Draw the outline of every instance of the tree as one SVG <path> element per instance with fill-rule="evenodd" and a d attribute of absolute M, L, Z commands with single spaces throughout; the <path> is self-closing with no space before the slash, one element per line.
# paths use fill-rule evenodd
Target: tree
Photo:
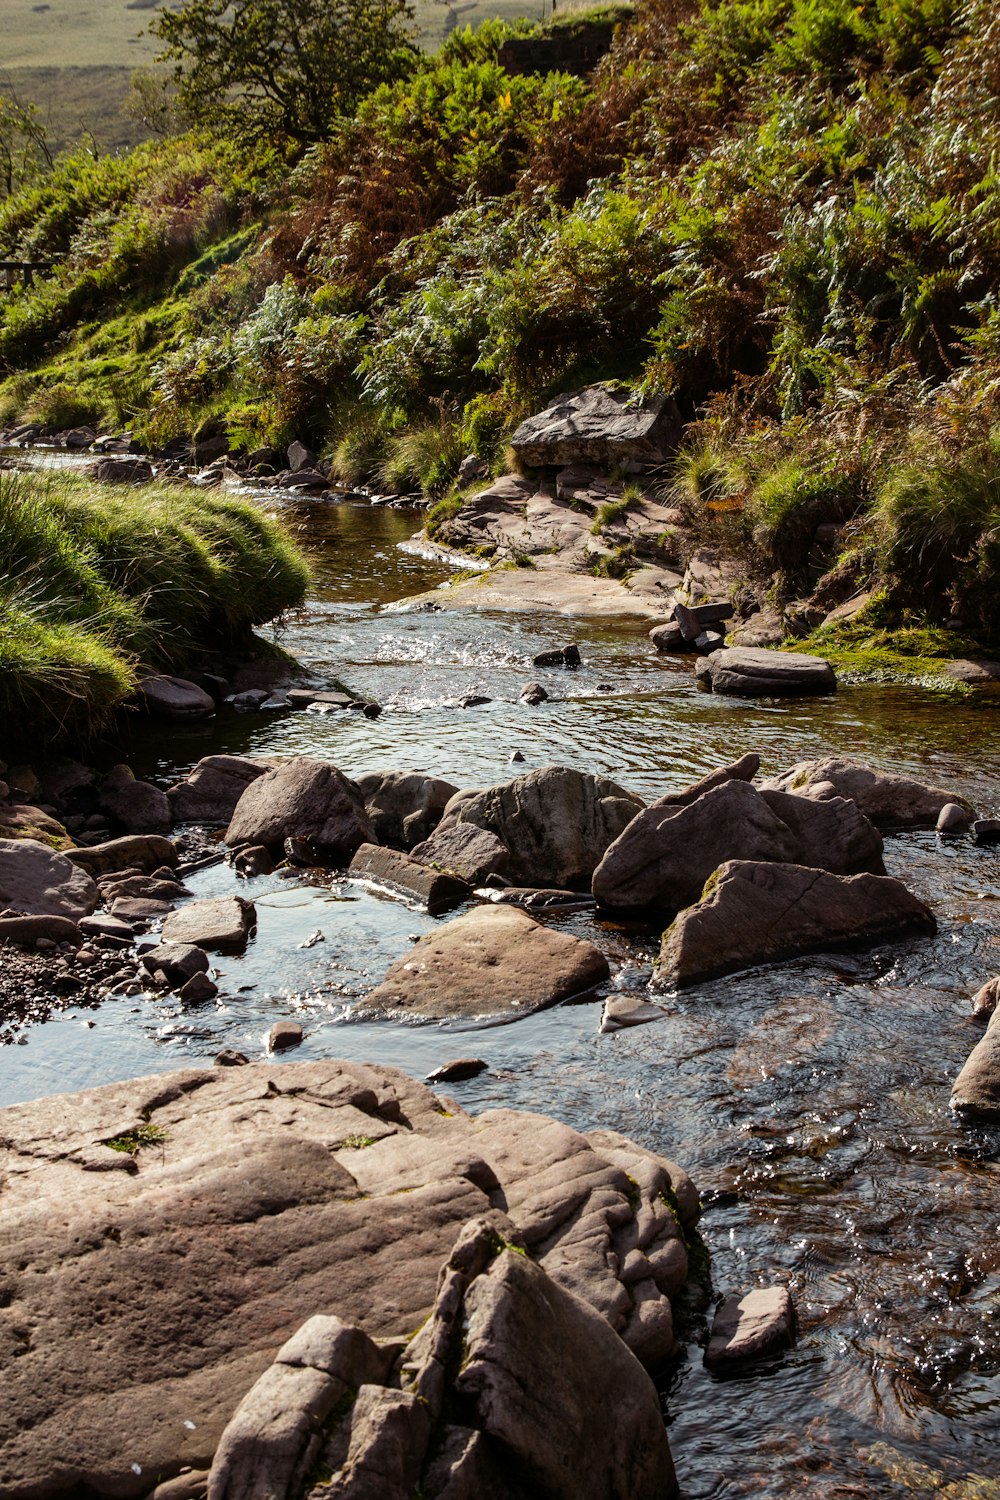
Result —
<path fill-rule="evenodd" d="M 409 27 L 413 12 L 410 0 L 186 0 L 175 10 L 161 11 L 149 29 L 167 45 L 157 60 L 174 62 L 180 104 L 192 119 L 255 137 L 283 134 L 300 143 L 314 143 L 327 137 L 335 117 L 352 112 L 360 99 L 380 84 L 407 72 L 416 54 Z"/>
<path fill-rule="evenodd" d="M 0 93 L 0 201 L 10 196 L 20 187 L 52 168 L 53 158 L 47 140 L 45 127 L 34 104 L 22 104 L 14 95 Z"/>

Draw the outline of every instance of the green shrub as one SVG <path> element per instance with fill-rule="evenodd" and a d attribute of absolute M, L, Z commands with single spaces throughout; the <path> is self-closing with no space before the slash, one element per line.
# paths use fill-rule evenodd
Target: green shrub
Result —
<path fill-rule="evenodd" d="M 390 439 L 386 455 L 379 467 L 377 479 L 381 486 L 397 493 L 418 488 L 431 498 L 437 498 L 453 483 L 466 450 L 460 429 L 442 412 L 439 418 L 408 429 Z"/>

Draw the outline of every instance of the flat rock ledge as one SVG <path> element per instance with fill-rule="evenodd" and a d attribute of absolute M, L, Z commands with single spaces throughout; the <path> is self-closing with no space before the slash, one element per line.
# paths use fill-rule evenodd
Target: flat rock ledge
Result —
<path fill-rule="evenodd" d="M 663 935 L 654 988 L 681 987 L 757 965 L 827 948 L 869 943 L 880 938 L 892 938 L 915 932 L 934 933 L 937 925 L 930 910 L 893 877 L 862 874 L 845 877 L 801 865 L 733 860 L 720 865 L 696 904 L 683 910 Z"/>
<path fill-rule="evenodd" d="M 409 954 L 391 966 L 384 981 L 361 1002 L 359 1007 L 441 1018 L 486 1015 L 523 1015 L 570 998 L 585 995 L 611 977 L 607 960 L 592 943 L 546 927 L 515 906 L 480 906 L 422 937 Z"/>
<path fill-rule="evenodd" d="M 7 1500 L 197 1494 L 210 1469 L 212 1497 L 284 1497 L 317 1459 L 333 1485 L 316 1494 L 361 1496 L 510 1497 L 510 1473 L 528 1475 L 527 1494 L 642 1500 L 676 1493 L 654 1389 L 643 1371 L 675 1350 L 671 1302 L 688 1276 L 687 1249 L 699 1210 L 697 1192 L 683 1169 L 610 1131 L 581 1133 L 544 1116 L 501 1108 L 473 1118 L 397 1070 L 328 1060 L 179 1071 L 0 1110 L 5 1202 L 0 1231 L 0 1494 Z M 464 1328 L 466 1361 L 452 1359 Z M 352 1400 L 341 1400 L 346 1359 Z"/>

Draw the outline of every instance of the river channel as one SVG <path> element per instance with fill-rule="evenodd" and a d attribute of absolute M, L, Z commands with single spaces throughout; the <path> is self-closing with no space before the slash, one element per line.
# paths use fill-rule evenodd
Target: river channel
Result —
<path fill-rule="evenodd" d="M 267 877 L 239 884 L 258 906 L 259 935 L 242 959 L 225 959 L 219 1001 L 187 1010 L 175 999 L 115 997 L 93 1012 L 73 1009 L 21 1030 L 0 1053 L 0 1104 L 182 1066 L 207 1064 L 223 1046 L 262 1060 L 270 1024 L 288 1015 L 306 1027 L 298 1059 L 337 1056 L 391 1063 L 419 1077 L 452 1056 L 481 1055 L 490 1070 L 448 1091 L 471 1112 L 501 1104 L 546 1112 L 583 1129 L 608 1125 L 684 1163 L 709 1202 L 702 1223 L 718 1292 L 782 1281 L 791 1287 L 801 1321 L 797 1346 L 761 1371 L 725 1380 L 704 1371 L 697 1318 L 683 1355 L 663 1378 L 664 1409 L 685 1500 L 738 1497 L 1000 1496 L 1000 1132 L 961 1126 L 947 1110 L 951 1083 L 980 1033 L 969 1019 L 969 994 L 1000 968 L 1000 854 L 924 832 L 886 839 L 886 865 L 936 911 L 939 935 L 858 954 L 825 955 L 707 984 L 665 1000 L 663 1021 L 603 1035 L 598 1003 L 563 1006 L 505 1026 L 454 1028 L 352 1019 L 350 1007 L 433 920 L 341 878 Z M 338 680 L 383 706 L 383 714 L 239 713 L 155 736 L 137 724 L 123 753 L 138 774 L 168 785 L 206 753 L 321 756 L 351 775 L 382 767 L 431 772 L 462 786 L 483 786 L 550 763 L 602 772 L 650 799 L 755 749 L 767 774 L 819 754 L 840 753 L 964 792 L 985 816 L 1000 813 L 1000 717 L 990 705 L 886 685 L 848 686 L 827 700 L 744 702 L 700 693 L 688 663 L 656 655 L 642 619 L 607 622 L 447 609 L 447 566 L 407 545 L 421 516 L 366 504 L 288 501 L 284 512 L 315 563 L 315 583 L 306 610 L 283 625 L 278 639 L 318 680 Z M 645 985 L 656 941 L 573 914 L 562 924 L 605 947 L 620 987 Z M 575 640 L 584 660 L 578 671 L 532 669 L 536 652 Z M 199 896 L 234 888 L 224 866 L 189 878 Z M 517 701 L 522 686 L 542 679 L 551 700 L 533 709 Z M 438 588 L 442 609 L 407 609 L 407 598 Z M 457 706 L 465 694 L 490 698 L 475 708 Z"/>

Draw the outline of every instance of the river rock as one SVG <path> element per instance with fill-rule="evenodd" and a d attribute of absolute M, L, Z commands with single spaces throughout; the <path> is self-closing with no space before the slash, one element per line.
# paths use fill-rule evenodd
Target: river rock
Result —
<path fill-rule="evenodd" d="M 592 990 L 610 976 L 604 956 L 590 943 L 546 927 L 516 908 L 485 906 L 462 915 L 421 938 L 405 957 L 391 967 L 384 981 L 363 1000 L 362 1006 L 436 1017 L 527 1013 Z"/>
<path fill-rule="evenodd" d="M 10 912 L 25 915 L 58 916 L 75 921 L 92 913 L 98 905 L 99 892 L 91 876 L 65 855 L 56 852 L 44 844 L 28 838 L 8 839 L 0 838 L 0 909 L 7 908 Z"/>
<path fill-rule="evenodd" d="M 964 798 L 902 775 L 872 769 L 845 758 L 838 757 L 798 763 L 762 785 L 762 792 L 773 789 L 820 801 L 839 796 L 854 801 L 865 816 L 879 829 L 934 828 L 943 806 L 953 803 L 972 812 Z"/>
<path fill-rule="evenodd" d="M 142 679 L 137 687 L 144 706 L 151 715 L 176 721 L 196 720 L 211 717 L 215 712 L 216 704 L 209 694 L 192 682 L 178 677 L 162 675 L 153 675 Z"/>
<path fill-rule="evenodd" d="M 696 900 L 711 873 L 726 860 L 779 861 L 849 874 L 864 870 L 884 874 L 881 837 L 853 803 L 840 799 L 823 805 L 775 792 L 762 793 L 738 777 L 731 777 L 678 806 L 670 796 L 640 812 L 608 850 L 594 874 L 592 891 L 600 904 L 621 908 L 657 907 L 676 910 Z"/>
<path fill-rule="evenodd" d="M 510 852 L 509 878 L 522 885 L 586 886 L 608 847 L 645 805 L 640 798 L 605 778 L 563 767 L 546 767 L 485 790 L 458 793 L 445 810 L 442 827 L 465 822 L 491 831 Z"/>
<path fill-rule="evenodd" d="M 673 401 L 664 397 L 638 399 L 633 392 L 597 385 L 557 396 L 544 411 L 523 421 L 512 435 L 511 446 L 524 464 L 536 466 L 592 464 L 611 469 L 628 463 L 644 465 L 663 462 L 676 448 L 681 432 L 680 416 Z"/>
<path fill-rule="evenodd" d="M 705 1356 L 705 1364 L 716 1368 L 732 1366 L 775 1353 L 790 1346 L 795 1340 L 795 1315 L 792 1300 L 786 1287 L 776 1286 L 753 1290 L 740 1297 L 733 1296 L 725 1299 L 716 1312 Z"/>
<path fill-rule="evenodd" d="M 75 948 L 79 948 L 83 941 L 81 929 L 77 923 L 65 916 L 37 915 L 0 916 L 0 944 L 10 943 L 16 946 L 33 949 L 40 939 L 49 944 L 69 943 Z"/>
<path fill-rule="evenodd" d="M 73 841 L 64 825 L 38 807 L 27 803 L 7 804 L 0 803 L 0 839 L 18 840 L 26 839 L 45 844 L 49 847 L 67 853 L 74 847 Z"/>
<path fill-rule="evenodd" d="M 396 891 L 420 904 L 432 915 L 438 915 L 459 905 L 471 896 L 471 885 L 450 872 L 435 870 L 395 850 L 367 843 L 357 849 L 348 870 L 349 876 L 355 879 L 368 880 Z"/>
<path fill-rule="evenodd" d="M 165 942 L 143 952 L 141 961 L 144 968 L 152 975 L 161 970 L 171 983 L 182 983 L 198 973 L 207 973 L 210 965 L 207 953 L 200 946 L 183 942 Z"/>
<path fill-rule="evenodd" d="M 153 871 L 162 866 L 176 867 L 179 858 L 176 846 L 168 839 L 158 834 L 125 836 L 85 848 L 76 848 L 66 854 L 71 862 L 94 876 L 125 870 Z"/>
<path fill-rule="evenodd" d="M 268 1038 L 268 1049 L 272 1052 L 284 1051 L 300 1045 L 304 1037 L 304 1029 L 300 1023 L 289 1020 L 281 1020 L 273 1024 L 270 1030 Z"/>
<path fill-rule="evenodd" d="M 830 664 L 821 657 L 761 648 L 730 647 L 712 651 L 699 662 L 696 672 L 699 682 L 716 693 L 734 696 L 776 696 L 829 694 L 836 690 L 836 677 Z"/>
<path fill-rule="evenodd" d="M 389 770 L 372 772 L 357 778 L 356 784 L 364 801 L 365 810 L 376 842 L 406 851 L 429 837 L 440 821 L 446 805 L 458 789 L 447 781 L 419 773 L 409 773 Z"/>
<path fill-rule="evenodd" d="M 985 983 L 976 993 L 972 1001 L 972 1010 L 974 1017 L 981 1019 L 988 1019 L 994 1012 L 1000 999 L 1000 976 L 996 976 Z"/>
<path fill-rule="evenodd" d="M 149 833 L 167 835 L 172 827 L 171 807 L 165 792 L 152 784 L 137 780 L 127 765 L 118 765 L 109 772 L 102 782 L 98 794 L 98 806 L 129 834 Z"/>
<path fill-rule="evenodd" d="M 424 865 L 453 873 L 473 886 L 480 885 L 492 874 L 505 875 L 509 861 L 509 854 L 504 844 L 490 831 L 470 823 L 455 822 L 439 828 L 426 840 L 414 846 L 410 856 Z"/>
<path fill-rule="evenodd" d="M 948 802 L 942 807 L 938 815 L 935 827 L 938 833 L 949 836 L 955 836 L 967 833 L 973 820 L 970 812 L 965 808 L 953 802 Z"/>
<path fill-rule="evenodd" d="M 242 794 L 224 838 L 230 847 L 246 844 L 263 845 L 273 850 L 281 849 L 286 839 L 305 840 L 321 856 L 336 862 L 347 862 L 362 842 L 376 842 L 359 788 L 332 765 L 306 757 L 298 757 L 270 770 L 253 781 Z"/>
<path fill-rule="evenodd" d="M 697 1195 L 681 1170 L 610 1131 L 587 1136 L 540 1115 L 495 1109 L 475 1119 L 396 1070 L 325 1060 L 192 1069 L 94 1088 L 0 1110 L 0 1137 L 5 1143 L 4 1213 L 0 1219 L 0 1334 L 5 1352 L 0 1407 L 0 1486 L 6 1500 L 75 1500 L 84 1493 L 141 1500 L 161 1477 L 209 1470 L 224 1430 L 245 1396 L 297 1332 L 316 1316 L 362 1326 L 371 1338 L 407 1339 L 434 1311 L 439 1273 L 467 1222 L 493 1214 L 491 1194 L 507 1202 L 508 1243 L 520 1243 L 558 1286 L 582 1299 L 624 1337 L 632 1326 L 643 1257 L 672 1286 L 681 1232 L 663 1198 L 674 1197 L 685 1225 L 697 1214 Z M 577 1383 L 579 1400 L 596 1401 L 594 1420 L 620 1427 L 630 1442 L 645 1430 L 643 1388 L 632 1375 L 619 1387 L 629 1404 L 607 1414 L 607 1379 Z M 290 1369 L 335 1367 L 326 1323 L 303 1330 Z M 132 1156 L 103 1144 L 142 1127 Z M 600 1362 L 619 1381 L 625 1368 L 609 1345 Z M 669 1295 L 659 1293 L 664 1323 L 670 1318 Z M 30 1308 L 31 1339 L 20 1334 Z"/>
<path fill-rule="evenodd" d="M 649 632 L 649 637 L 658 651 L 668 653 L 680 653 L 690 650 L 689 645 L 679 624 L 674 621 L 657 624 Z"/>
<path fill-rule="evenodd" d="M 162 928 L 162 943 L 188 945 L 212 952 L 242 953 L 256 924 L 256 912 L 252 903 L 237 896 L 224 896 L 191 902 L 167 917 Z"/>
<path fill-rule="evenodd" d="M 793 864 L 729 861 L 720 867 L 696 904 L 681 912 L 663 937 L 655 986 L 662 988 L 687 985 L 737 970 L 843 944 L 868 943 L 879 938 L 892 938 L 915 932 L 933 933 L 937 927 L 930 910 L 894 878 L 865 874 L 846 877 Z"/>
<path fill-rule="evenodd" d="M 994 1009 L 984 1035 L 973 1049 L 956 1079 L 951 1098 L 951 1107 L 963 1118 L 993 1122 L 1000 1121 L 1000 1009 Z"/>
<path fill-rule="evenodd" d="M 243 793 L 249 785 L 268 770 L 268 763 L 247 757 L 224 755 L 211 755 L 200 760 L 184 780 L 174 784 L 166 793 L 174 822 L 200 822 L 222 827 L 228 825 Z"/>

